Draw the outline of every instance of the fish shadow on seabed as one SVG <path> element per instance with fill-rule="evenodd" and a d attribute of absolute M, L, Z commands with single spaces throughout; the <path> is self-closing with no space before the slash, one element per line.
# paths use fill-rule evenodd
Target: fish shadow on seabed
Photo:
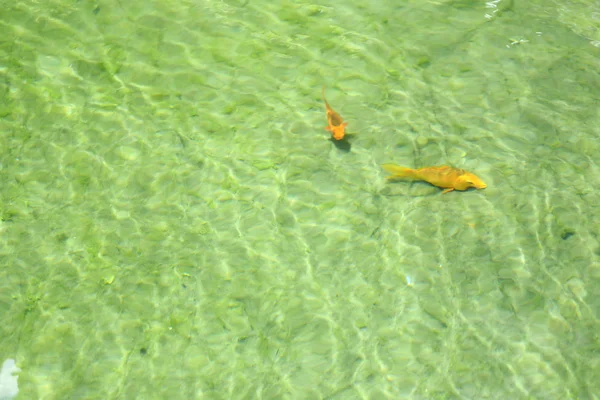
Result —
<path fill-rule="evenodd" d="M 328 138 L 336 147 L 338 149 L 344 152 L 350 152 L 351 150 L 351 144 L 349 140 L 354 135 L 348 134 L 347 134 L 340 140 L 336 140 L 332 137 Z"/>

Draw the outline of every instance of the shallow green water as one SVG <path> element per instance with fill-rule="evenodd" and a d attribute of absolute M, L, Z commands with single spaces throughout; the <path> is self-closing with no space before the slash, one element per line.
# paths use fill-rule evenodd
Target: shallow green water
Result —
<path fill-rule="evenodd" d="M 327 3 L 249 1 L 73 2 L 10 2 L 0 8 L 0 197 L 0 361 L 14 357 L 21 370 L 19 399 L 598 399 L 600 391 L 600 295 L 599 168 L 600 18 L 596 2 L 503 1 Z M 489 184 L 485 190 L 445 193 L 424 183 L 386 183 L 380 164 L 388 162 L 414 167 L 448 164 L 474 172 Z M 349 123 L 351 151 L 340 149 L 329 140 L 320 89 L 325 84 L 328 101 Z"/>

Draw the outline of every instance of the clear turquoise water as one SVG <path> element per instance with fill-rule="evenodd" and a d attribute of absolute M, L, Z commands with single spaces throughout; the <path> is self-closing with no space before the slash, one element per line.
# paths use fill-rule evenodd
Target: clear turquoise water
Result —
<path fill-rule="evenodd" d="M 0 360 L 15 358 L 20 369 L 20 399 L 598 399 L 600 391 L 600 295 L 599 168 L 600 16 L 597 2 L 505 1 L 326 3 L 247 1 L 75 2 L 65 0 L 5 2 L 0 9 Z M 386 183 L 380 164 L 388 162 L 414 167 L 449 164 L 477 173 L 489 186 L 483 190 L 444 194 L 425 183 Z M 342 151 L 329 141 L 320 90 L 325 84 L 329 103 L 349 122 L 351 151 Z"/>

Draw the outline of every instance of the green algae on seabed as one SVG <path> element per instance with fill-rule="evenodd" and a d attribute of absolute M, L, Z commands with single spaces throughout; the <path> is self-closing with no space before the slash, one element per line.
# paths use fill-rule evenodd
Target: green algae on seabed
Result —
<path fill-rule="evenodd" d="M 15 358 L 24 372 L 19 380 L 22 398 L 340 398 L 426 398 L 463 399 L 590 398 L 599 391 L 600 371 L 595 360 L 600 270 L 594 188 L 599 186 L 597 127 L 598 48 L 591 0 L 553 7 L 546 2 L 398 2 L 310 4 L 231 1 L 215 2 L 127 2 L 118 7 L 84 2 L 17 2 L 3 9 L 0 80 L 0 197 L 0 354 Z M 490 185 L 485 191 L 445 194 L 425 184 L 386 185 L 380 164 L 387 162 L 418 167 L 448 164 L 478 173 Z M 331 89 L 354 133 L 351 152 L 342 152 L 327 139 L 320 93 L 323 83 Z"/>

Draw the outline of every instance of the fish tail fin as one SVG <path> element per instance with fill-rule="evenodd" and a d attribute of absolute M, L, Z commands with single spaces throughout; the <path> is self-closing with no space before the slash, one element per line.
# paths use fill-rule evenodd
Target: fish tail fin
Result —
<path fill-rule="evenodd" d="M 416 170 L 409 168 L 400 166 L 393 164 L 383 164 L 382 167 L 384 170 L 392 174 L 388 179 L 403 178 L 405 177 L 410 178 L 414 178 Z"/>
<path fill-rule="evenodd" d="M 327 109 L 328 109 L 329 111 L 330 107 L 325 97 L 325 86 L 323 86 L 322 89 L 322 100 L 324 101 L 326 108 Z"/>

